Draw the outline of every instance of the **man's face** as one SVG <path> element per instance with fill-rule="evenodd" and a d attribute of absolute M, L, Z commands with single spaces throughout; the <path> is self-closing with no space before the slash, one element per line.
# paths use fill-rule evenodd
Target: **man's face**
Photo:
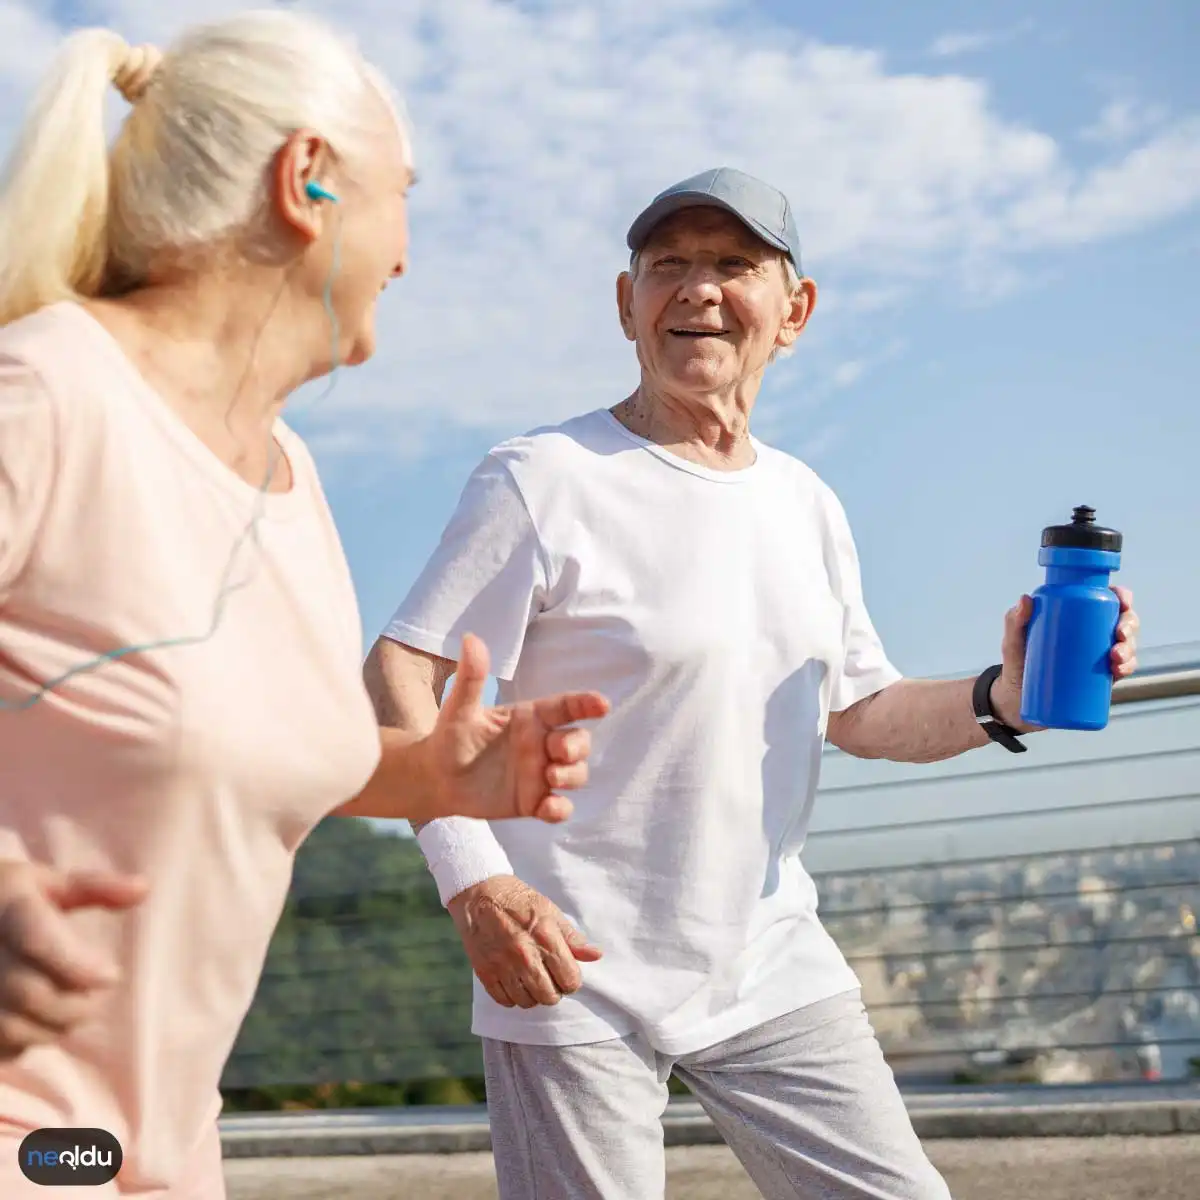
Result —
<path fill-rule="evenodd" d="M 715 207 L 694 207 L 676 213 L 658 224 L 638 257 L 636 273 L 623 275 L 617 284 L 621 319 L 626 336 L 635 342 L 647 381 L 669 391 L 703 394 L 727 389 L 761 374 L 775 349 L 792 344 L 807 318 L 816 292 L 806 280 L 798 297 L 791 294 L 781 253 L 756 237 L 734 216 Z"/>

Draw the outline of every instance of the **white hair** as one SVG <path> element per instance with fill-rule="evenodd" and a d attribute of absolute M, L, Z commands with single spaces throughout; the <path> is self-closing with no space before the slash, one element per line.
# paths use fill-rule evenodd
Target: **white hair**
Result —
<path fill-rule="evenodd" d="M 112 286 L 131 287 L 144 280 L 152 263 L 211 247 L 249 230 L 268 204 L 271 161 L 296 129 L 313 128 L 347 170 L 367 160 L 380 133 L 380 113 L 393 115 L 411 163 L 411 138 L 399 100 L 355 48 L 314 17 L 290 11 L 247 12 L 187 31 L 162 57 L 151 48 L 133 49 L 117 34 L 104 29 L 82 29 L 67 38 L 40 89 L 6 170 L 0 201 L 0 326 L 58 300 L 96 295 Z M 114 82 L 133 106 L 111 148 L 105 132 L 105 101 Z"/>

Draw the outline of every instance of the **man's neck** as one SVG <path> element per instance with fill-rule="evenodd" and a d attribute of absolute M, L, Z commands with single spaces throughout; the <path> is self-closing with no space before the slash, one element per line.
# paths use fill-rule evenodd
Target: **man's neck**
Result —
<path fill-rule="evenodd" d="M 688 461 L 716 470 L 740 470 L 753 465 L 756 455 L 750 435 L 749 423 L 755 395 L 735 392 L 726 395 L 683 398 L 652 388 L 644 382 L 633 394 L 612 409 L 613 416 L 634 434 L 664 447 Z"/>

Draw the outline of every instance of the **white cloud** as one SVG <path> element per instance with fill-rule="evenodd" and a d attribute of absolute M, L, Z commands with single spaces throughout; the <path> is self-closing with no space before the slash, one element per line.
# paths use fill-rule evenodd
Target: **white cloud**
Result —
<path fill-rule="evenodd" d="M 1169 115 L 1165 107 L 1143 103 L 1135 99 L 1127 97 L 1109 101 L 1101 111 L 1096 121 L 1081 131 L 1081 136 L 1084 140 L 1108 145 L 1117 145 L 1126 143 L 1164 123 Z"/>
<path fill-rule="evenodd" d="M 930 44 L 928 52 L 935 57 L 943 58 L 956 57 L 980 52 L 1011 41 L 1033 29 L 1033 21 L 1025 20 L 1005 29 L 995 30 L 983 30 L 945 33 L 937 38 Z"/>
<path fill-rule="evenodd" d="M 1079 244 L 1124 234 L 1190 210 L 1200 201 L 1200 116 L 1175 122 L 1113 162 L 1102 165 L 1068 183 L 1042 188 L 1010 206 L 1005 223 L 1016 243 L 1024 248 Z"/>
<path fill-rule="evenodd" d="M 1077 164 L 1047 132 L 1003 116 L 984 83 L 958 75 L 896 74 L 878 52 L 823 43 L 747 13 L 737 0 L 576 0 L 518 4 L 487 0 L 341 0 L 321 7 L 351 31 L 405 91 L 416 126 L 422 181 L 413 194 L 411 275 L 386 294 L 380 311 L 381 351 L 375 363 L 341 378 L 337 392 L 304 420 L 347 454 L 393 441 L 398 453 L 418 453 L 450 424 L 507 432 L 616 400 L 636 383 L 636 364 L 614 320 L 613 279 L 625 263 L 624 230 L 639 208 L 664 185 L 706 167 L 727 162 L 769 179 L 791 196 L 809 268 L 834 302 L 820 305 L 798 356 L 773 368 L 774 380 L 802 390 L 863 355 L 853 342 L 889 334 L 887 311 L 938 277 L 951 277 L 976 295 L 1001 294 L 1030 261 L 1072 244 L 1133 232 L 1200 204 L 1200 125 L 1194 116 L 1169 121 L 1093 166 Z M 32 65 L 49 47 L 48 5 L 0 0 L 0 97 L 26 96 Z M 86 19 L 114 24 L 131 40 L 163 39 L 189 20 L 244 6 L 217 0 L 166 5 L 154 0 L 89 0 Z"/>
<path fill-rule="evenodd" d="M 851 386 L 861 378 L 865 369 L 865 364 L 859 360 L 849 360 L 838 365 L 832 373 L 832 382 L 835 387 L 842 388 Z"/>
<path fill-rule="evenodd" d="M 936 57 L 953 57 L 986 49 L 998 40 L 999 34 L 984 32 L 975 32 L 973 33 L 948 33 L 940 36 L 929 46 L 929 52 Z"/>

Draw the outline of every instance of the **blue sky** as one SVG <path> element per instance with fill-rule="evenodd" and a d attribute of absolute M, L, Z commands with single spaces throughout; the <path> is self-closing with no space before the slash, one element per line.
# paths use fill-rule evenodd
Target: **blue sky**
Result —
<path fill-rule="evenodd" d="M 1200 87 L 1189 65 L 1200 51 L 1200 14 L 1180 3 L 1058 4 L 1051 22 L 1010 5 L 712 5 L 713 39 L 734 16 L 740 28 L 759 24 L 766 49 L 784 36 L 879 52 L 878 89 L 888 77 L 960 75 L 986 89 L 985 111 L 993 120 L 1054 139 L 1063 167 L 1083 176 L 1117 162 L 1175 125 L 1187 131 L 1188 158 L 1174 164 L 1192 199 L 1161 219 L 1137 219 L 1117 233 L 1056 233 L 1049 243 L 1007 253 L 1003 245 L 969 263 L 961 246 L 932 234 L 927 258 L 894 248 L 903 235 L 863 231 L 858 246 L 833 251 L 801 227 L 808 269 L 827 290 L 801 349 L 769 379 L 760 407 L 761 436 L 809 459 L 843 497 L 859 542 L 870 608 L 901 669 L 913 674 L 963 672 L 995 657 L 1001 615 L 1012 599 L 1039 582 L 1036 554 L 1040 528 L 1087 502 L 1127 535 L 1123 581 L 1135 588 L 1149 645 L 1200 638 L 1200 559 L 1192 550 L 1200 518 L 1194 466 L 1200 431 L 1200 322 L 1195 279 L 1200 266 Z M 322 456 L 360 591 L 366 631 L 377 631 L 428 553 L 470 467 L 495 438 L 578 408 L 618 399 L 635 382 L 632 355 L 617 338 L 609 295 L 622 255 L 619 233 L 649 190 L 613 207 L 606 251 L 587 250 L 546 270 L 545 294 L 509 289 L 501 271 L 462 287 L 461 305 L 482 326 L 498 306 L 533 328 L 555 298 L 573 296 L 593 341 L 602 341 L 614 386 L 602 392 L 580 378 L 578 404 L 559 394 L 539 396 L 537 362 L 507 363 L 492 343 L 472 368 L 470 332 L 458 351 L 476 394 L 463 404 L 492 416 L 455 425 L 456 396 L 434 397 L 419 419 L 421 450 L 398 462 L 378 445 L 365 457 Z M 430 222 L 419 195 L 414 205 L 415 259 L 403 309 L 419 307 Z M 382 326 L 396 344 L 388 359 L 386 386 L 405 392 L 405 322 L 387 307 Z M 780 112 L 769 95 L 759 118 L 772 139 L 788 140 L 805 111 Z M 786 180 L 803 214 L 804 175 L 821 176 L 822 160 L 815 156 Z M 507 406 L 503 376 L 517 367 L 533 393 Z M 313 428 L 318 438 L 339 426 L 336 393 Z M 876 236 L 895 267 L 872 268 L 870 243 Z M 742 166 L 764 158 L 761 132 L 749 138 Z M 546 391 L 560 391 L 564 367 L 558 357 L 547 369 Z M 1129 183 L 1128 206 L 1136 212 L 1139 189 L 1157 186 L 1153 178 Z M 638 173 L 657 186 L 674 178 L 650 164 Z M 580 190 L 605 190 L 610 180 L 579 178 Z M 518 339 L 520 353 L 537 355 L 537 335 Z M 698 170 L 721 158 L 699 153 L 685 164 Z M 945 187 L 963 186 L 946 168 Z"/>
<path fill-rule="evenodd" d="M 1127 535 L 1122 581 L 1135 589 L 1148 647 L 1200 640 L 1200 489 L 1194 484 L 1200 421 L 1200 9 L 1190 0 L 1059 0 L 1053 5 L 682 0 L 504 4 L 496 0 L 346 0 L 314 5 L 359 37 L 408 97 L 423 178 L 412 200 L 412 270 L 380 305 L 381 353 L 316 404 L 302 396 L 293 419 L 314 447 L 359 589 L 366 646 L 385 622 L 432 548 L 471 467 L 493 442 L 532 426 L 621 399 L 636 383 L 633 354 L 617 330 L 612 295 L 627 223 L 656 190 L 690 173 L 725 162 L 762 175 L 789 192 L 821 302 L 795 355 L 772 369 L 754 421 L 759 436 L 807 459 L 842 496 L 859 544 L 868 603 L 895 663 L 909 675 L 964 673 L 996 659 L 1004 609 L 1041 580 L 1036 558 L 1040 529 L 1084 502 Z M 0 112 L 23 100 L 63 23 L 102 20 L 134 39 L 165 39 L 190 19 L 244 6 L 127 0 L 69 5 L 0 0 Z"/>

